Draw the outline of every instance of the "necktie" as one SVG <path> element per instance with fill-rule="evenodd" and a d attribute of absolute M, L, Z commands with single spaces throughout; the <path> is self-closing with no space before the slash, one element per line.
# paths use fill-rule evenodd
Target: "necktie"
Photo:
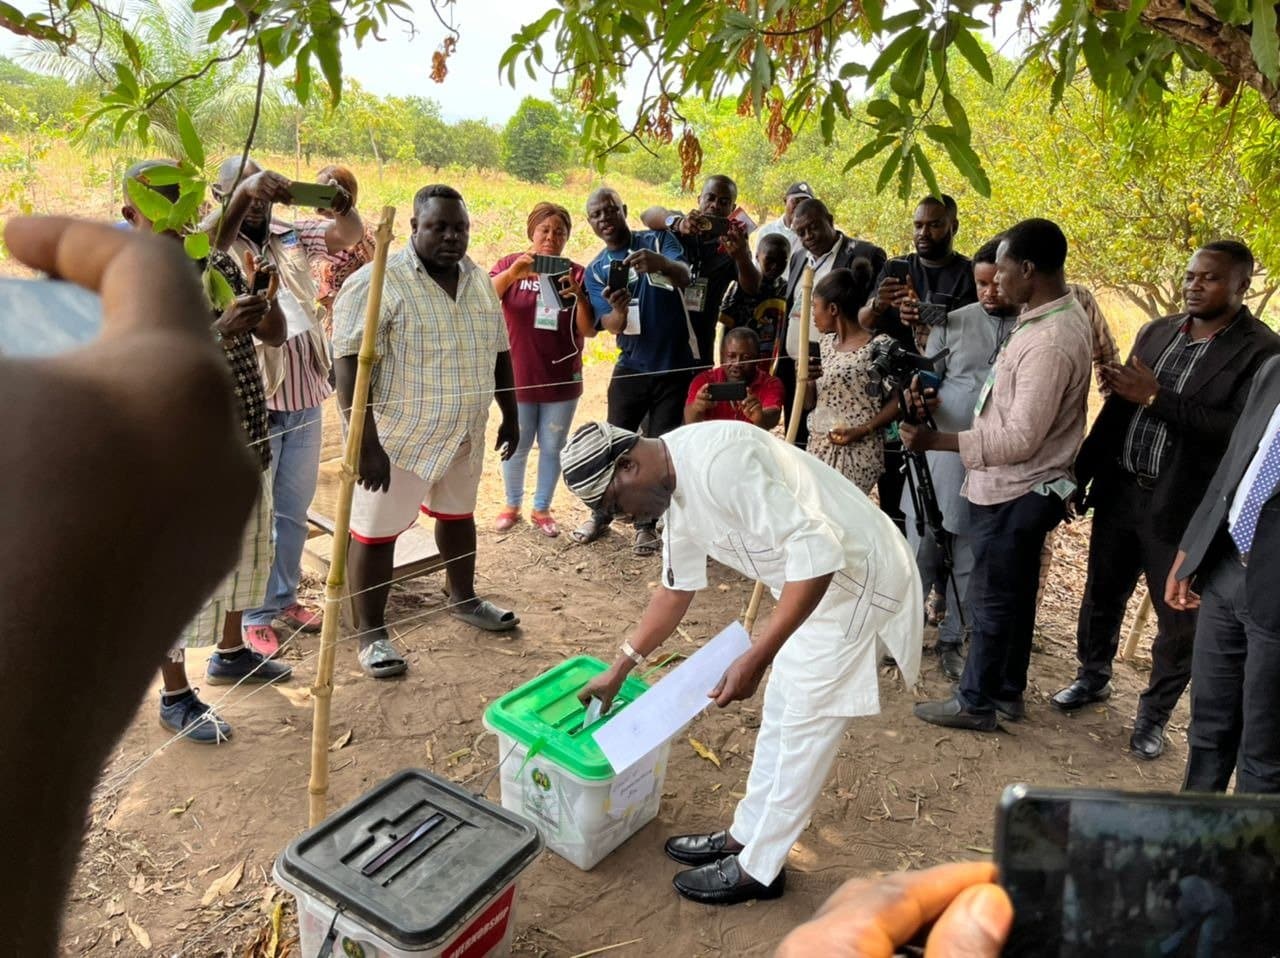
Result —
<path fill-rule="evenodd" d="M 1259 470 L 1247 495 L 1237 519 L 1230 532 L 1238 550 L 1243 555 L 1248 554 L 1251 550 L 1258 521 L 1262 507 L 1270 498 L 1280 481 L 1280 432 L 1277 432 L 1272 438 Z"/>

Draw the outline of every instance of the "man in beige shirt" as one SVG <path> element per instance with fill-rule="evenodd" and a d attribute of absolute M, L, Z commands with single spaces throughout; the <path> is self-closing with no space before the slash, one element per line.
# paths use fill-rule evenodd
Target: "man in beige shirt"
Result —
<path fill-rule="evenodd" d="M 962 493 L 969 501 L 975 567 L 970 592 L 974 623 L 969 656 L 956 693 L 946 700 L 917 704 L 915 714 L 924 721 L 951 727 L 994 731 L 999 714 L 1009 720 L 1021 719 L 1034 622 L 1040 553 L 1046 536 L 1066 515 L 1065 503 L 1075 489 L 1072 465 L 1084 436 L 1092 350 L 1090 323 L 1064 281 L 1067 240 L 1056 223 L 1030 218 L 1007 231 L 997 253 L 996 283 L 1004 300 L 1023 309 L 978 397 L 972 428 L 956 434 L 903 424 L 902 433 L 908 449 L 958 451 L 969 473 Z"/>

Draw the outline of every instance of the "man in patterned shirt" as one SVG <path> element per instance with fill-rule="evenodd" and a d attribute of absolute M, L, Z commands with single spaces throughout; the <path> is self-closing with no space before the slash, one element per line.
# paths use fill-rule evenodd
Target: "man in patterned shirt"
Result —
<path fill-rule="evenodd" d="M 466 256 L 471 222 L 462 196 L 449 186 L 435 185 L 422 188 L 415 197 L 409 244 L 388 259 L 376 339 L 376 351 L 359 461 L 359 482 L 351 508 L 349 574 L 361 646 L 358 660 L 366 673 L 378 678 L 402 674 L 408 665 L 389 640 L 385 619 L 397 537 L 415 523 L 420 511 L 434 518 L 436 544 L 445 562 L 450 613 L 471 625 L 490 631 L 507 631 L 520 623 L 517 616 L 476 595 L 474 584 L 476 540 L 474 513 L 483 463 L 485 428 L 490 403 L 496 400 L 503 415 L 496 446 L 508 460 L 518 445 L 519 431 L 513 372 L 503 312 L 486 272 Z M 350 413 L 372 271 L 367 265 L 347 280 L 334 303 L 334 349 L 340 407 Z"/>
<path fill-rule="evenodd" d="M 250 282 L 231 256 L 215 249 L 202 267 L 218 272 L 236 297 L 222 309 L 215 301 L 213 332 L 220 343 L 231 370 L 244 436 L 257 453 L 263 477 L 260 496 L 244 532 L 239 562 L 180 636 L 162 667 L 161 725 L 198 744 L 215 744 L 231 736 L 231 728 L 191 690 L 185 666 L 185 648 L 218 642 L 205 673 L 210 684 L 263 683 L 287 680 L 292 668 L 268 660 L 244 644 L 241 633 L 243 611 L 261 602 L 272 563 L 271 520 L 271 489 L 266 477 L 271 455 L 267 437 L 265 400 L 254 347 L 255 339 L 276 346 L 284 340 L 285 318 L 271 292 L 275 285 L 274 276 L 266 295 L 250 293 Z M 136 230 L 152 232 L 153 224 L 139 208 L 129 190 L 149 189 L 172 204 L 180 196 L 177 185 L 149 185 L 146 174 L 159 168 L 175 165 L 168 161 L 148 161 L 134 165 L 127 173 L 123 217 Z M 250 259 L 246 265 L 255 267 L 261 264 Z M 167 234 L 180 241 L 177 232 Z"/>
<path fill-rule="evenodd" d="M 212 193 L 226 204 L 225 215 L 217 229 L 215 245 L 241 258 L 247 253 L 265 255 L 280 274 L 279 302 L 287 320 L 286 340 L 280 347 L 259 346 L 258 353 L 266 392 L 271 451 L 276 556 L 263 605 L 245 614 L 245 639 L 260 652 L 274 656 L 281 644 L 275 626 L 317 633 L 322 625 L 319 611 L 301 604 L 297 592 L 301 571 L 301 557 L 307 534 L 307 511 L 315 494 L 322 441 L 321 404 L 333 393 L 329 381 L 331 362 L 311 269 L 313 261 L 361 242 L 364 228 L 347 192 L 339 186 L 331 220 L 315 221 L 305 230 L 273 216 L 273 203 L 291 203 L 290 180 L 278 173 L 262 170 L 252 160 L 246 161 L 240 180 L 241 157 L 235 156 L 223 162 Z"/>

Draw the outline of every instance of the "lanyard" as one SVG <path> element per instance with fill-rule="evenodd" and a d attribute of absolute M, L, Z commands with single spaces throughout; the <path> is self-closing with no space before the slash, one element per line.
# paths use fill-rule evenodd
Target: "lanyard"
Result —
<path fill-rule="evenodd" d="M 1048 317 L 1067 310 L 1071 304 L 1067 303 L 1021 323 L 1015 328 L 998 348 L 995 358 L 988 373 L 975 405 L 974 412 L 976 416 L 981 414 L 992 391 L 996 380 L 996 372 L 998 360 L 1013 339 L 1024 329 Z"/>

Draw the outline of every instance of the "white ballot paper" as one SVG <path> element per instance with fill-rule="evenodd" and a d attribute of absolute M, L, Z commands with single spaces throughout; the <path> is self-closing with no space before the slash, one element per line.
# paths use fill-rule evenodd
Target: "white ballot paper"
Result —
<path fill-rule="evenodd" d="M 748 650 L 751 644 L 749 635 L 740 623 L 734 622 L 593 733 L 593 737 L 618 775 L 675 735 L 712 702 L 707 693 L 716 686 L 730 664 Z"/>

